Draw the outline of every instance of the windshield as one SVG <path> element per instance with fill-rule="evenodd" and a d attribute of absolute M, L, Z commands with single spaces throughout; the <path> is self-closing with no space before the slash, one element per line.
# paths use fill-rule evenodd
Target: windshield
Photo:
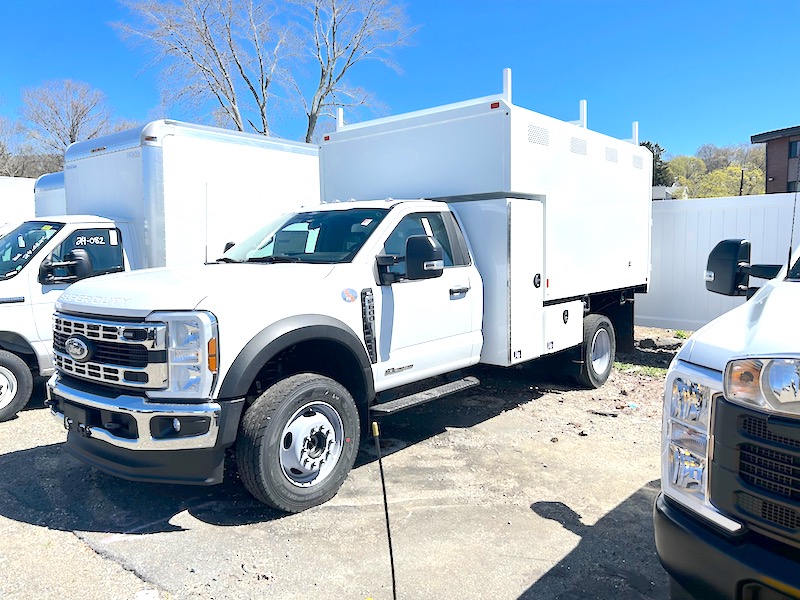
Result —
<path fill-rule="evenodd" d="M 354 209 L 307 212 L 284 215 L 228 250 L 218 261 L 222 262 L 268 262 L 337 263 L 350 262 L 375 228 L 388 213 L 388 209 L 352 208 Z"/>
<path fill-rule="evenodd" d="M 23 223 L 0 238 L 0 278 L 10 278 L 16 275 L 63 226 L 63 224 L 37 221 Z"/>

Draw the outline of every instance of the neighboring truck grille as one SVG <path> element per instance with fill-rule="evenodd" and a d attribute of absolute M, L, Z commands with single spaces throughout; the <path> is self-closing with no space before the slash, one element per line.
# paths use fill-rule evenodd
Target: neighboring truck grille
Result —
<path fill-rule="evenodd" d="M 715 404 L 713 429 L 715 444 L 710 476 L 712 503 L 746 522 L 753 529 L 779 536 L 800 547 L 800 419 L 768 415 L 733 404 L 721 398 Z"/>
<path fill-rule="evenodd" d="M 94 319 L 79 318 L 56 313 L 54 320 L 53 349 L 55 367 L 65 373 L 79 378 L 107 384 L 120 385 L 144 389 L 161 389 L 167 386 L 168 374 L 166 343 L 166 325 L 162 323 L 105 322 Z"/>

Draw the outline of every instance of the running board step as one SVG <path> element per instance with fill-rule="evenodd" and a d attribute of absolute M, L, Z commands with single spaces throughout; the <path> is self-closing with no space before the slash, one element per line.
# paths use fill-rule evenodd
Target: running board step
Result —
<path fill-rule="evenodd" d="M 399 398 L 372 406 L 370 410 L 378 416 L 385 416 L 393 414 L 409 408 L 423 404 L 436 399 L 480 385 L 480 381 L 475 377 L 469 376 L 462 379 L 448 383 L 404 397 Z"/>

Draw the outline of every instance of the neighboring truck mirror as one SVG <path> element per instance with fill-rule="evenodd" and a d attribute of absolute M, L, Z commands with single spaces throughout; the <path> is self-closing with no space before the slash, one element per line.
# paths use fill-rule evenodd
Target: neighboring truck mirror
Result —
<path fill-rule="evenodd" d="M 93 276 L 93 267 L 91 259 L 86 250 L 80 249 L 74 249 L 64 257 L 64 261 L 60 262 L 53 262 L 49 259 L 46 259 L 40 264 L 38 280 L 40 284 L 51 284 L 70 283 Z M 53 271 L 57 268 L 66 268 L 68 275 L 64 276 L 56 276 Z"/>
<path fill-rule="evenodd" d="M 416 280 L 440 277 L 443 272 L 444 264 L 443 255 L 443 248 L 435 238 L 431 236 L 418 235 L 409 237 L 406 241 L 406 275 L 409 280 Z"/>
<path fill-rule="evenodd" d="M 709 255 L 707 266 L 704 276 L 707 290 L 716 293 L 728 296 L 746 296 L 749 282 L 750 241 L 738 239 L 728 239 L 718 243 Z"/>
<path fill-rule="evenodd" d="M 90 277 L 93 273 L 93 267 L 91 259 L 87 251 L 82 249 L 74 249 L 66 255 L 67 270 L 74 279 L 78 280 Z"/>

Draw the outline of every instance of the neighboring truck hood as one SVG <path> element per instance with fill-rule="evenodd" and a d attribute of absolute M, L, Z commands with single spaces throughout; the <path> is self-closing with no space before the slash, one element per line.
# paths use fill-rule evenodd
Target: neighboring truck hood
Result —
<path fill-rule="evenodd" d="M 678 354 L 679 359 L 722 372 L 727 362 L 733 358 L 746 356 L 765 357 L 783 354 L 797 354 L 800 335 L 800 320 L 797 315 L 800 304 L 800 282 L 780 280 L 772 280 L 760 289 L 749 301 L 719 317 L 696 332 L 687 342 Z"/>
<path fill-rule="evenodd" d="M 291 264 L 209 264 L 189 267 L 149 269 L 85 279 L 68 287 L 56 303 L 56 310 L 77 313 L 143 318 L 155 310 L 193 310 L 210 294 L 231 293 L 249 294 L 254 288 L 291 289 L 319 281 L 330 273 L 333 265 Z"/>

